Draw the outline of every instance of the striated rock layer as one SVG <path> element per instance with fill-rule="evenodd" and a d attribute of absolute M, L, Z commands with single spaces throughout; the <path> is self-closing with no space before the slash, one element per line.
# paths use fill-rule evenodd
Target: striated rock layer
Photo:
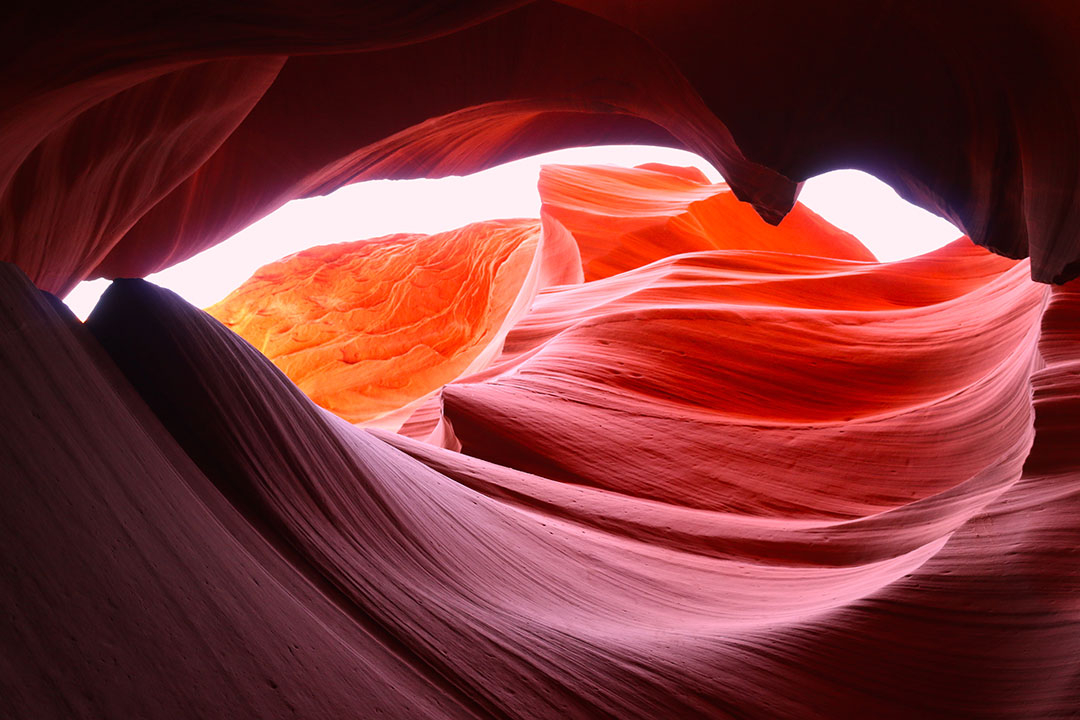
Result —
<path fill-rule="evenodd" d="M 732 249 L 789 252 L 851 260 L 873 261 L 877 259 L 858 240 L 830 225 L 798 203 L 778 228 L 764 224 L 749 205 L 739 202 L 726 184 L 711 185 L 698 169 L 649 164 L 637 168 L 549 166 L 542 167 L 538 184 L 544 218 L 558 222 L 572 234 L 579 247 L 585 280 L 589 281 L 614 275 L 673 255 L 704 250 Z"/>
<path fill-rule="evenodd" d="M 505 334 L 528 308 L 539 286 L 581 280 L 580 262 L 572 239 L 564 233 L 541 233 L 539 221 L 521 220 L 473 224 L 460 230 L 428 236 L 401 235 L 309 249 L 259 270 L 253 278 L 208 311 L 270 358 L 318 404 L 353 422 L 383 422 L 396 428 L 411 412 L 408 407 L 464 373 L 484 368 L 499 351 Z"/>
<path fill-rule="evenodd" d="M 676 0 L 661 4 L 616 0 L 429 0 L 404 6 L 317 0 L 292 7 L 221 6 L 220 2 L 144 3 L 122 0 L 104 7 L 67 9 L 16 3 L 5 11 L 0 99 L 0 259 L 16 263 L 43 289 L 64 293 L 84 277 L 144 276 L 219 242 L 292 198 L 324 193 L 356 180 L 461 174 L 553 148 L 615 142 L 649 142 L 690 148 L 715 164 L 736 194 L 774 224 L 792 208 L 802 180 L 830 169 L 855 166 L 881 177 L 910 199 L 953 220 L 973 241 L 1011 257 L 1031 257 L 1036 280 L 1062 282 L 1080 273 L 1080 4 L 1059 0 L 999 0 L 974 11 L 965 3 L 835 1 L 822 8 L 777 0 Z"/>
<path fill-rule="evenodd" d="M 852 239 L 810 214 L 786 236 L 763 224 L 759 243 L 744 243 L 723 207 L 726 188 L 671 195 L 672 184 L 708 185 L 680 168 L 550 168 L 543 221 L 494 221 L 435 236 L 402 236 L 315 248 L 267 267 L 213 311 L 269 349 L 269 358 L 213 317 L 142 280 L 117 280 L 83 326 L 9 264 L 1 267 L 4 385 L 3 462 L 13 469 L 0 511 L 0 554 L 14 573 L 0 595 L 7 616 L 0 690 L 13 717 L 192 716 L 582 717 L 1055 717 L 1076 708 L 1080 624 L 1075 430 L 1076 292 L 1032 283 L 1026 265 L 995 256 L 963 239 L 921 258 L 879 265 Z M 707 248 L 652 260 L 657 241 L 691 222 Z M 589 242 L 632 267 L 581 283 Z M 448 347 L 414 362 L 377 357 L 379 332 L 409 347 Z M 397 390 L 365 395 L 342 385 L 341 348 L 355 346 L 358 359 L 344 370 Z M 356 427 L 395 404 L 408 419 L 400 433 Z M 312 402 L 326 386 L 360 401 L 337 416 Z M 643 200 L 622 205 L 611 178 L 637 186 Z"/>
<path fill-rule="evenodd" d="M 6 7 L 0 27 L 0 393 L 0 716 L 15 718 L 468 718 L 1043 718 L 1072 717 L 1080 706 L 1080 350 L 1080 256 L 1080 6 L 1072 2 L 910 3 L 567 0 L 273 5 L 120 3 L 58 11 L 44 4 Z M 368 178 L 444 177 L 561 146 L 644 141 L 693 149 L 720 169 L 729 186 L 682 168 L 546 168 L 541 219 L 487 222 L 436 236 L 398 236 L 307 251 L 272 265 L 211 311 L 237 331 L 141 279 L 117 280 L 84 326 L 54 298 L 87 277 L 141 276 L 200 252 L 286 202 Z M 795 204 L 801 181 L 837 166 L 866 169 L 955 223 L 970 237 L 911 261 L 880 265 L 858 242 Z"/>

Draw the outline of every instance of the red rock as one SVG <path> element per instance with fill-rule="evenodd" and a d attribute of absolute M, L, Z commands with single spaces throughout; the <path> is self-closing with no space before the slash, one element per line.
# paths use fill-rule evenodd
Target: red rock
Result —
<path fill-rule="evenodd" d="M 837 233 L 821 233 L 821 220 L 804 235 L 794 230 L 776 239 L 763 249 L 701 251 L 679 255 L 591 283 L 548 289 L 507 336 L 503 356 L 491 369 L 444 388 L 444 408 L 465 453 L 539 475 L 690 507 L 752 515 L 855 519 L 925 501 L 997 467 L 1003 483 L 1020 472 L 1030 419 L 1028 377 L 1034 361 L 1035 324 L 1044 304 L 1045 289 L 1027 280 L 1025 266 L 993 256 L 964 239 L 926 256 L 887 265 L 826 256 Z M 647 249 L 655 224 L 628 235 L 623 229 L 638 220 L 640 204 L 627 200 L 632 216 L 624 220 L 621 194 L 598 195 L 616 173 L 643 193 L 654 182 L 671 215 L 706 201 L 671 197 L 669 177 L 643 171 L 580 168 L 559 170 L 577 176 L 593 217 L 604 221 L 587 226 L 587 241 L 597 247 L 632 247 L 638 237 Z M 702 238 L 730 238 L 728 215 L 700 213 L 696 226 Z M 584 205 L 571 196 L 559 196 L 563 207 Z M 970 417 L 993 417 L 993 423 L 959 420 Z M 599 191 L 586 178 L 597 174 Z"/>
<path fill-rule="evenodd" d="M 392 636 L 343 602 L 341 594 L 267 528 L 240 497 L 218 490 L 170 435 L 81 324 L 65 308 L 58 313 L 15 267 L 4 263 L 0 267 L 0 325 L 8 341 L 0 345 L 0 388 L 6 401 L 0 416 L 0 481 L 5 499 L 0 505 L 0 561 L 6 569 L 0 588 L 0 606 L 6 619 L 0 627 L 0 695 L 6 716 L 14 718 L 108 717 L 287 717 L 338 718 L 362 711 L 399 717 L 473 717 L 478 710 L 438 678 L 418 673 Z"/>
<path fill-rule="evenodd" d="M 617 0 L 576 0 L 579 10 L 555 2 L 429 2 L 414 11 L 345 6 L 323 0 L 288 10 L 226 9 L 202 0 L 172 9 L 121 1 L 93 13 L 24 8 L 5 27 L 0 123 L 6 142 L 0 156 L 1 258 L 17 263 L 46 289 L 64 291 L 84 277 L 147 274 L 209 247 L 294 197 L 324 193 L 358 179 L 459 174 L 552 148 L 606 142 L 655 142 L 685 146 L 715 163 L 738 196 L 774 223 L 792 208 L 801 180 L 830 169 L 852 166 L 878 175 L 907 197 L 948 217 L 977 242 L 1012 257 L 1033 256 L 1032 273 L 1040 281 L 1069 279 L 1080 269 L 1078 193 L 1080 78 L 1080 10 L 1070 2 L 996 3 L 974 17 L 967 6 L 886 5 L 846 1 L 796 9 L 784 2 L 743 3 L 688 0 L 647 8 Z M 116 137 L 130 138 L 137 152 L 125 152 Z M 81 178 L 74 194 L 62 174 Z"/>
<path fill-rule="evenodd" d="M 699 251 L 726 249 L 791 252 L 850 260 L 873 261 L 877 260 L 856 238 L 834 227 L 803 206 L 798 204 L 779 227 L 766 226 L 747 204 L 739 202 L 725 184 L 714 185 L 682 168 L 648 165 L 636 169 L 609 167 L 578 167 L 549 165 L 540 170 L 539 187 L 545 214 L 563 225 L 578 242 L 586 281 L 606 277 L 678 254 Z"/>
<path fill-rule="evenodd" d="M 1069 2 L 923 3 L 666 2 L 342 4 L 328 0 L 262 8 L 196 1 L 170 6 L 125 1 L 81 8 L 11 7 L 0 27 L 0 261 L 0 398 L 0 613 L 0 704 L 6 717 L 791 717 L 1068 717 L 1080 703 L 1075 661 L 1080 654 L 1078 288 L 1033 285 L 1027 269 L 960 242 L 925 257 L 882 266 L 795 204 L 800 182 L 824 170 L 856 166 L 953 221 L 978 244 L 1029 263 L 1034 280 L 1064 282 L 1080 273 L 1080 7 Z M 651 142 L 690 148 L 714 164 L 731 185 L 729 194 L 688 170 L 548 172 L 543 254 L 490 243 L 494 257 L 523 250 L 540 291 L 491 364 L 419 403 L 399 434 L 362 430 L 318 408 L 263 355 L 208 316 L 141 281 L 116 282 L 85 327 L 30 285 L 62 293 L 87 276 L 145 275 L 213 245 L 285 202 L 363 179 L 460 174 L 547 149 L 606 142 Z M 483 311 L 455 288 L 453 307 L 469 318 L 445 362 L 422 362 L 423 385 L 383 397 L 384 406 L 415 401 L 473 361 L 470 341 L 492 349 L 510 311 Z M 518 271 L 506 273 L 498 308 L 532 295 Z M 458 280 L 489 255 L 438 266 Z M 593 283 L 574 284 L 577 242 Z M 384 283 L 418 276 L 398 259 Z M 415 294 L 403 293 L 415 321 L 429 318 Z M 778 228 L 758 227 L 733 194 Z M 282 311 L 274 327 L 300 327 Z"/>

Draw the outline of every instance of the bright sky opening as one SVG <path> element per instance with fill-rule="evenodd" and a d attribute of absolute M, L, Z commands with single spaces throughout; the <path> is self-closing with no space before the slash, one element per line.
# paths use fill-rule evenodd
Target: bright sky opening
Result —
<path fill-rule="evenodd" d="M 489 219 L 539 216 L 540 200 L 536 187 L 541 164 L 605 164 L 632 166 L 650 162 L 699 167 L 714 183 L 722 180 L 717 170 L 693 153 L 668 148 L 641 146 L 608 146 L 561 150 L 520 160 L 468 176 L 437 179 L 367 181 L 346 186 L 327 196 L 293 201 L 216 246 L 146 279 L 170 289 L 197 307 L 206 307 L 225 297 L 263 265 L 312 246 L 366 239 L 394 233 L 434 233 Z M 949 222 L 903 200 L 889 186 L 870 175 L 854 170 L 840 170 L 809 179 L 798 200 L 835 225 L 857 236 L 881 261 L 893 261 L 926 253 L 960 237 L 962 233 Z M 64 300 L 81 319 L 87 316 L 110 281 L 101 279 L 81 283 Z"/>

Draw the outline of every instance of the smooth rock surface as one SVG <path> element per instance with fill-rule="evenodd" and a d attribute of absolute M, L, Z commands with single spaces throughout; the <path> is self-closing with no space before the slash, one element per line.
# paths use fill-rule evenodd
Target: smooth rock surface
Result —
<path fill-rule="evenodd" d="M 820 8 L 776 0 L 755 2 L 683 0 L 648 7 L 628 0 L 422 2 L 403 7 L 316 0 L 294 7 L 229 7 L 205 0 L 154 7 L 126 0 L 103 7 L 55 14 L 47 5 L 15 6 L 4 23 L 0 123 L 5 142 L 0 154 L 0 259 L 19 264 L 41 288 L 63 293 L 84 277 L 144 276 L 219 242 L 292 198 L 325 193 L 359 179 L 457 175 L 542 151 L 585 144 L 650 142 L 685 147 L 713 162 L 738 196 L 775 224 L 793 207 L 801 181 L 828 170 L 854 166 L 882 178 L 907 198 L 954 221 L 974 241 L 1012 258 L 1030 256 L 1035 280 L 1063 282 L 1080 270 L 1080 5 L 1056 0 L 1000 0 L 974 11 L 966 3 L 869 3 L 841 0 Z"/>
<path fill-rule="evenodd" d="M 1080 355 L 1080 191 L 1080 4 L 1056 0 L 795 4 L 785 0 L 309 2 L 294 4 L 120 2 L 65 8 L 19 2 L 0 11 L 0 569 L 0 715 L 13 718 L 370 717 L 431 718 L 1064 718 L 1080 708 Z M 268 358 L 212 317 L 142 280 L 117 280 L 84 326 L 43 290 L 62 294 L 86 277 L 140 277 L 209 248 L 288 201 L 367 179 L 457 175 L 554 148 L 601 143 L 652 143 L 692 149 L 722 172 L 726 187 L 679 167 L 546 169 L 542 217 L 397 242 L 370 286 L 322 269 L 326 260 L 350 271 L 379 265 L 365 246 L 312 251 L 257 279 L 231 303 L 229 320 L 344 417 L 402 430 L 363 429 L 319 407 Z M 848 166 L 874 173 L 907 198 L 954 221 L 968 237 L 926 256 L 887 265 L 795 203 L 802 180 Z M 397 299 L 367 316 L 340 304 L 355 295 Z M 257 315 L 276 294 L 292 303 Z"/>

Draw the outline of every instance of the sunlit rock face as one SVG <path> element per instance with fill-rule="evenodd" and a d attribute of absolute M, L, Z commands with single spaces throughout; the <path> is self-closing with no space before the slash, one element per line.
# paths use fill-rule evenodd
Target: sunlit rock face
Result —
<path fill-rule="evenodd" d="M 541 223 L 532 219 L 474 224 L 456 231 L 426 236 L 402 235 L 309 249 L 259 270 L 254 277 L 207 312 L 244 337 L 286 373 L 314 402 L 352 422 L 379 422 L 397 428 L 411 413 L 408 407 L 462 374 L 485 367 L 499 351 L 506 333 L 529 306 L 540 285 L 581 279 L 577 250 L 565 233 L 541 233 Z"/>
<path fill-rule="evenodd" d="M 762 222 L 766 238 L 742 250 L 723 213 L 702 214 L 695 227 L 702 238 L 727 249 L 680 254 L 588 284 L 545 290 L 507 337 L 504 356 L 479 382 L 468 378 L 445 389 L 443 406 L 466 453 L 533 473 L 679 505 L 760 516 L 861 518 L 928 498 L 973 478 L 993 466 L 1015 478 L 1029 441 L 1028 376 L 1045 290 L 1027 280 L 1025 266 L 994 256 L 963 239 L 928 256 L 893 264 L 870 263 L 851 237 L 825 231 L 821 219 L 795 226 L 785 247 Z M 588 240 L 627 258 L 639 234 L 621 234 L 625 220 L 616 193 L 601 210 L 592 194 L 593 209 L 608 220 L 612 234 L 604 239 L 594 223 L 588 226 Z M 621 171 L 641 188 L 666 181 L 644 172 Z M 590 193 L 589 168 L 579 168 L 581 194 Z M 969 415 L 995 418 L 987 423 L 956 421 Z M 610 171 L 597 169 L 600 186 Z M 1006 436 L 1018 444 L 1006 453 Z"/>
<path fill-rule="evenodd" d="M 313 248 L 258 270 L 255 276 L 208 312 L 246 339 L 285 372 L 316 403 L 353 423 L 376 423 L 397 429 L 422 399 L 458 377 L 484 370 L 501 353 L 507 332 L 521 320 L 542 288 L 611 276 L 660 260 L 697 251 L 743 251 L 753 264 L 778 253 L 867 262 L 875 258 L 860 242 L 798 205 L 781 227 L 768 226 L 724 184 L 711 185 L 698 170 L 653 165 L 639 168 L 547 166 L 542 171 L 539 184 L 543 220 L 494 221 L 430 236 L 402 235 Z M 602 297 L 653 290 L 647 303 L 693 302 L 693 293 L 723 292 L 722 264 L 729 253 L 698 254 L 604 285 L 592 287 L 546 313 L 563 315 L 559 329 L 597 312 Z M 679 276 L 690 276 L 697 261 L 705 264 L 689 290 L 676 290 Z M 781 268 L 778 273 L 816 272 L 810 259 L 803 268 Z M 887 307 L 903 301 L 895 291 L 881 302 Z M 906 273 L 892 273 L 891 285 L 905 282 Z M 524 326 L 532 329 L 546 321 L 533 317 Z M 701 347 L 702 357 L 710 357 L 716 348 Z M 868 297 L 858 309 L 868 309 L 875 301 Z M 838 269 L 826 263 L 818 275 Z M 707 335 L 713 330 L 702 324 L 697 331 Z M 716 388 L 701 388 L 709 396 Z"/>
<path fill-rule="evenodd" d="M 575 0 L 571 2 L 300 3 L 262 8 L 196 0 L 171 6 L 123 1 L 57 12 L 46 4 L 14 8 L 0 25 L 0 335 L 0 716 L 16 718 L 638 718 L 1060 718 L 1080 708 L 1080 455 L 1080 289 L 1066 282 L 1080 273 L 1080 4 L 1064 2 L 924 3 Z M 168 292 L 136 278 L 116 281 L 85 325 L 42 290 L 61 293 L 86 277 L 140 277 L 212 246 L 285 202 L 365 179 L 459 174 L 557 147 L 614 142 L 662 143 L 698 151 L 729 181 L 725 189 L 684 168 L 547 169 L 538 221 L 494 221 L 451 233 L 317 249 L 271 267 L 215 310 L 259 346 Z M 981 249 L 963 239 L 931 255 L 886 265 L 795 203 L 803 179 L 840 166 L 867 170 L 956 223 Z"/>
<path fill-rule="evenodd" d="M 723 717 L 730 707 L 752 716 L 952 715 L 959 709 L 1021 717 L 1029 708 L 1017 696 L 978 689 L 1008 681 L 1047 693 L 1071 673 L 1077 635 L 1017 622 L 1006 608 L 1054 607 L 1077 591 L 1072 564 L 1039 568 L 1039 588 L 1018 580 L 1071 535 L 1040 536 L 1017 509 L 1059 498 L 1051 521 L 1067 528 L 1074 478 L 1066 468 L 1051 491 L 1046 468 L 1037 469 L 1031 372 L 1056 377 L 1039 354 L 1040 319 L 1050 292 L 1029 279 L 1026 263 L 999 258 L 963 239 L 921 258 L 881 265 L 856 241 L 800 207 L 802 221 L 784 234 L 758 220 L 761 237 L 745 242 L 755 225 L 730 222 L 724 211 L 693 214 L 696 241 L 710 248 L 650 259 L 697 208 L 727 201 L 725 186 L 711 186 L 683 168 L 548 167 L 543 221 L 492 221 L 433 236 L 398 236 L 311 249 L 264 268 L 211 312 L 264 348 L 295 385 L 244 340 L 173 296 L 144 283 L 124 280 L 110 289 L 86 325 L 224 507 L 242 517 L 245 542 L 285 548 L 295 570 L 357 614 L 380 637 L 362 661 L 381 668 L 380 647 L 403 646 L 432 687 L 408 690 L 400 706 L 386 685 L 396 673 L 371 676 L 364 692 L 388 692 L 387 714 L 422 715 L 433 704 L 445 715 Z M 340 363 L 341 347 L 387 347 L 362 334 L 389 327 L 398 348 L 441 347 L 412 364 L 359 353 L 354 363 Z M 350 423 L 379 424 L 355 413 L 376 406 L 388 418 L 399 402 L 403 434 L 365 431 Z M 588 250 L 605 247 L 626 266 L 581 283 Z M 932 686 L 934 694 L 913 704 L 894 679 Z M 324 682 L 299 661 L 292 670 L 298 692 Z M 422 375 L 427 385 L 394 395 L 380 389 Z M 338 418 L 314 406 L 299 390 L 334 411 L 335 397 L 354 399 Z M 1043 445 L 1048 465 L 1060 459 L 1062 439 Z M 1044 710 L 1074 698 L 1069 690 L 1046 696 Z M 1016 659 L 1014 641 L 1037 658 L 1037 667 Z M 824 675 L 783 672 L 784 667 L 830 668 Z M 1057 295 L 1049 323 L 1069 296 Z"/>
<path fill-rule="evenodd" d="M 580 263 L 604 279 L 543 287 L 516 281 L 503 305 L 521 307 L 508 331 L 495 336 L 490 324 L 418 323 L 415 316 L 438 317 L 430 306 L 432 264 L 417 260 L 435 240 L 469 249 L 441 268 L 459 294 L 436 303 L 448 317 L 468 317 L 469 310 L 488 301 L 487 283 L 470 281 L 469 268 L 497 265 L 506 249 L 490 242 L 492 225 L 474 225 L 444 236 L 407 236 L 315 249 L 265 268 L 212 312 L 259 348 L 270 328 L 292 319 L 300 341 L 313 333 L 290 297 L 274 288 L 313 293 L 326 345 L 353 341 L 355 316 L 367 316 L 364 327 L 397 327 L 400 348 L 427 348 L 441 331 L 449 344 L 465 332 L 487 350 L 405 424 L 404 433 L 547 481 L 538 494 L 563 493 L 557 483 L 603 489 L 642 503 L 639 513 L 699 510 L 712 538 L 728 538 L 726 553 L 791 562 L 852 565 L 909 555 L 938 544 L 1017 480 L 1031 441 L 1030 375 L 1046 290 L 1028 279 L 1026 265 L 995 256 L 963 239 L 929 255 L 892 264 L 878 264 L 860 243 L 800 206 L 790 227 L 772 228 L 735 203 L 724 185 L 710 185 L 688 168 L 548 167 L 540 175 L 545 224 L 521 221 L 494 225 L 530 228 L 533 238 L 567 231 L 581 244 Z M 314 400 L 331 411 L 339 404 L 325 387 L 362 396 L 344 377 L 399 377 L 392 361 L 376 357 L 351 364 L 313 364 L 296 373 L 287 345 L 267 353 Z M 425 361 L 445 379 L 455 368 L 441 356 Z M 385 440 L 432 462 L 432 452 L 389 437 Z M 357 262 L 321 264 L 312 260 L 349 251 Z M 577 254 L 560 254 L 564 277 L 580 275 L 566 270 Z M 666 242 L 677 254 L 656 259 Z M 663 544 L 679 535 L 673 526 Z"/>
<path fill-rule="evenodd" d="M 637 168 L 548 166 L 542 169 L 538 184 L 545 215 L 567 227 L 579 245 L 585 280 L 596 280 L 675 255 L 694 251 L 731 249 L 791 252 L 852 260 L 875 260 L 874 256 L 858 240 L 832 226 L 801 205 L 795 205 L 781 226 L 765 225 L 749 205 L 739 202 L 726 184 L 711 185 L 699 170 L 651 164 Z"/>

